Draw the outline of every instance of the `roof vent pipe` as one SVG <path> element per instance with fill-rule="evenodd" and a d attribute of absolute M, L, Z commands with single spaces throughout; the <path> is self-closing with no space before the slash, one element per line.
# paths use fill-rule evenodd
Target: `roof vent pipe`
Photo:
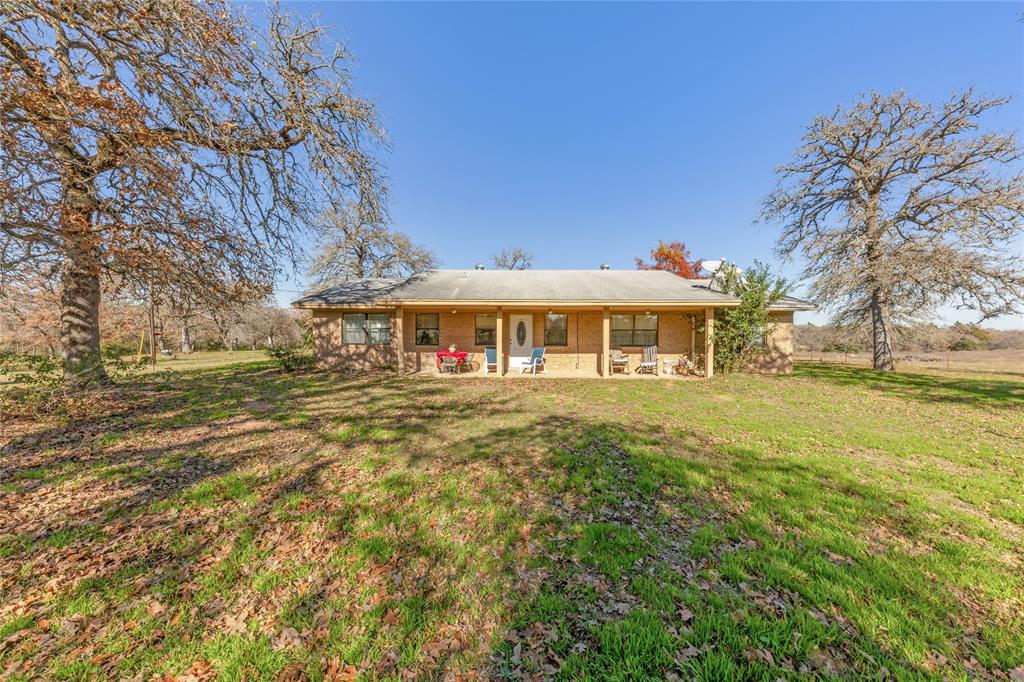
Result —
<path fill-rule="evenodd" d="M 483 264 L 481 263 L 477 263 L 475 266 L 475 270 L 484 270 L 485 268 Z"/>
<path fill-rule="evenodd" d="M 600 269 L 604 271 L 610 270 L 610 265 L 606 263 L 604 263 L 600 265 Z"/>

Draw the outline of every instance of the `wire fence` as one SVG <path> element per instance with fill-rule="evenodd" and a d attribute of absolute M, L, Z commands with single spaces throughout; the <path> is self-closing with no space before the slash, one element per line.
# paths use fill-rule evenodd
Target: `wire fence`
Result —
<path fill-rule="evenodd" d="M 1024 349 L 1012 349 L 1008 350 L 918 352 L 894 353 L 894 361 L 897 366 L 908 366 L 916 368 L 927 368 L 954 371 L 1016 372 L 1024 372 Z M 847 352 L 795 351 L 794 362 L 842 365 L 857 367 L 871 367 L 873 363 L 873 355 L 867 352 Z"/>

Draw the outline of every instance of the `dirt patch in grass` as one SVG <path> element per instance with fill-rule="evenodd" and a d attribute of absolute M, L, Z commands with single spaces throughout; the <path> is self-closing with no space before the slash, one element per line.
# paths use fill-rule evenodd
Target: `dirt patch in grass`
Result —
<path fill-rule="evenodd" d="M 925 541 L 908 537 L 901 531 L 896 523 L 888 518 L 879 523 L 870 525 L 865 528 L 864 539 L 867 543 L 869 554 L 882 554 L 886 552 L 900 552 L 912 557 L 919 557 L 934 551 L 934 547 Z"/>

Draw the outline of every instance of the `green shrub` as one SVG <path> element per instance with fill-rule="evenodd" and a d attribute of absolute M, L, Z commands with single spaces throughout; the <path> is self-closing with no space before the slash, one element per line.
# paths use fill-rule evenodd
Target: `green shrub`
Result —
<path fill-rule="evenodd" d="M 970 351 L 979 349 L 980 345 L 977 340 L 969 336 L 964 336 L 959 338 L 949 345 L 949 350 L 954 351 Z"/>
<path fill-rule="evenodd" d="M 131 344 L 114 342 L 104 344 L 101 349 L 102 355 L 105 360 L 115 360 L 132 354 L 136 351 Z"/>
<path fill-rule="evenodd" d="M 736 371 L 767 350 L 764 342 L 773 329 L 768 309 L 786 295 L 788 285 L 783 279 L 773 276 L 766 265 L 755 261 L 753 266 L 742 273 L 734 266 L 726 265 L 715 274 L 715 283 L 720 290 L 740 299 L 740 304 L 734 308 L 720 309 L 716 314 L 713 336 L 715 371 L 726 373 Z"/>
<path fill-rule="evenodd" d="M 2 352 L 0 356 L 0 376 L 4 376 L 9 383 L 38 387 L 55 387 L 61 383 L 63 376 L 63 369 L 61 361 L 56 356 L 23 354 L 12 352 Z"/>
<path fill-rule="evenodd" d="M 267 352 L 277 365 L 287 372 L 293 372 L 311 365 L 313 361 L 312 357 L 290 346 L 279 345 L 281 346 L 271 346 L 267 348 Z"/>
<path fill-rule="evenodd" d="M 63 383 L 63 367 L 60 358 L 48 355 L 32 355 L 9 352 L 0 353 L 0 413 L 15 416 L 29 416 L 46 413 L 60 406 L 62 402 L 58 399 Z"/>
<path fill-rule="evenodd" d="M 832 344 L 827 344 L 822 348 L 822 352 L 843 353 L 855 353 L 859 352 L 859 348 L 856 345 L 848 343 L 830 343 Z"/>
<path fill-rule="evenodd" d="M 21 354 L 12 352 L 0 352 L 0 412 L 13 415 L 32 416 L 62 412 L 72 409 L 79 411 L 87 409 L 92 401 L 79 390 L 68 391 L 64 379 L 64 368 L 62 360 L 58 356 Z M 149 368 L 149 357 L 137 359 L 129 355 L 123 357 L 104 348 L 104 355 L 112 355 L 103 363 L 109 377 L 116 382 L 141 372 Z M 159 375 L 149 375 L 155 379 Z"/>

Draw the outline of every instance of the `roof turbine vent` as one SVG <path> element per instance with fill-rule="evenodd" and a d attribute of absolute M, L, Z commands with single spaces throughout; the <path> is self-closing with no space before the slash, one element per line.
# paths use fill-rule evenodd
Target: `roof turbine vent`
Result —
<path fill-rule="evenodd" d="M 603 271 L 611 270 L 610 269 L 610 265 L 606 263 L 602 263 L 599 268 Z"/>
<path fill-rule="evenodd" d="M 481 271 L 485 269 L 485 266 L 481 263 L 477 263 L 475 266 L 475 270 Z"/>

